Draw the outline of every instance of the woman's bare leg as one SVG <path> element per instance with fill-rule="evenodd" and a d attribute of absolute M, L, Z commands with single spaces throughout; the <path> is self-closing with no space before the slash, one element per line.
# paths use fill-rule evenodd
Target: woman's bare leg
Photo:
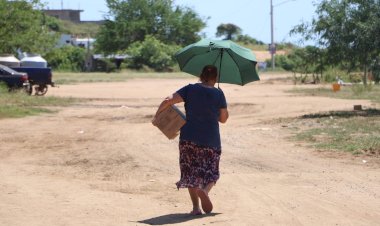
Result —
<path fill-rule="evenodd" d="M 206 192 L 207 190 L 207 195 L 209 193 L 212 188 L 215 184 L 215 182 L 211 182 L 205 186 L 204 189 Z"/>
<path fill-rule="evenodd" d="M 196 213 L 201 213 L 201 212 L 199 204 L 199 200 L 197 192 L 198 189 L 196 188 L 188 188 L 188 189 L 191 199 L 193 205 L 193 209 L 192 213 L 196 215 L 199 215 Z"/>
<path fill-rule="evenodd" d="M 197 193 L 199 198 L 200 198 L 203 211 L 206 213 L 210 213 L 212 211 L 213 207 L 213 205 L 208 195 L 209 192 L 215 184 L 215 182 L 211 182 L 204 187 L 205 188 L 199 189 L 198 189 Z"/>

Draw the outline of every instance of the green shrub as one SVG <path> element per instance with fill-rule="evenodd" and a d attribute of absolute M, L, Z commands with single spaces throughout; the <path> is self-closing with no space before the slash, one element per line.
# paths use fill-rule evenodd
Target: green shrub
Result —
<path fill-rule="evenodd" d="M 279 55 L 277 56 L 276 57 L 276 61 L 275 63 L 277 67 L 280 67 L 287 71 L 291 71 L 293 70 L 295 65 L 294 66 L 294 62 L 285 55 Z"/>
<path fill-rule="evenodd" d="M 380 82 L 380 56 L 378 56 L 372 63 L 371 67 L 370 71 L 371 69 L 370 79 L 376 83 L 374 84 L 379 84 Z"/>
<path fill-rule="evenodd" d="M 333 82 L 337 81 L 337 78 L 339 78 L 345 82 L 358 83 L 362 81 L 362 77 L 361 73 L 354 72 L 350 73 L 347 72 L 347 71 L 340 69 L 336 67 L 332 67 L 334 68 L 330 68 L 324 72 L 323 80 L 326 82 Z"/>
<path fill-rule="evenodd" d="M 356 84 L 351 87 L 351 88 L 354 94 L 354 95 L 359 96 L 366 92 L 370 93 L 373 89 L 373 85 L 369 84 L 370 85 Z"/>
<path fill-rule="evenodd" d="M 61 71 L 82 71 L 85 63 L 86 51 L 86 50 L 80 47 L 69 46 L 65 46 L 63 47 L 54 49 L 50 52 L 44 56 L 47 61 L 49 65 L 49 66 L 56 70 Z"/>
<path fill-rule="evenodd" d="M 116 64 L 109 59 L 99 59 L 94 62 L 94 70 L 100 72 L 113 72 L 117 70 Z"/>
<path fill-rule="evenodd" d="M 168 45 L 161 42 L 154 37 L 149 35 L 145 39 L 143 42 L 135 42 L 127 49 L 127 53 L 131 56 L 129 63 L 129 67 L 136 69 L 141 69 L 145 65 L 157 71 L 171 71 L 173 66 L 176 64 L 173 58 L 174 54 L 181 48 L 175 45 Z"/>
<path fill-rule="evenodd" d="M 352 81 L 349 79 L 349 75 L 345 72 L 334 67 L 335 68 L 330 68 L 326 70 L 323 74 L 322 79 L 323 81 L 329 83 L 336 82 L 337 80 L 337 78 L 339 78 L 346 82 Z"/>
<path fill-rule="evenodd" d="M 238 35 L 235 41 L 241 43 L 243 43 L 245 45 L 251 44 L 252 45 L 265 45 L 265 43 L 249 36 L 250 35 Z"/>
<path fill-rule="evenodd" d="M 373 79 L 375 83 L 375 84 L 379 84 L 380 82 L 380 70 L 376 71 L 374 71 L 373 74 Z"/>
<path fill-rule="evenodd" d="M 286 55 L 276 55 L 275 60 L 275 66 L 277 69 L 280 68 L 286 71 L 293 71 L 295 68 L 295 64 L 293 60 L 291 59 Z M 265 61 L 267 65 L 271 65 L 272 63 L 271 59 L 268 59 Z"/>
<path fill-rule="evenodd" d="M 354 83 L 358 83 L 362 81 L 363 77 L 361 73 L 350 73 L 349 76 L 349 81 Z"/>
<path fill-rule="evenodd" d="M 1 81 L 0 82 L 0 95 L 4 94 L 8 92 L 8 88 L 5 82 Z"/>

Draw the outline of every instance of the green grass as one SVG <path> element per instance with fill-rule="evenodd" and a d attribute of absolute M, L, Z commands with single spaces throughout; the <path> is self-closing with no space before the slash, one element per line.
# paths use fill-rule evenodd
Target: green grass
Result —
<path fill-rule="evenodd" d="M 63 33 L 67 33 L 80 36 L 87 37 L 88 35 L 93 36 L 99 31 L 100 27 L 100 25 L 92 23 L 81 23 L 79 24 L 64 20 L 60 20 L 61 24 L 61 29 Z"/>
<path fill-rule="evenodd" d="M 32 107 L 23 107 L 11 105 L 9 106 L 1 106 L 0 109 L 0 119 L 5 118 L 19 118 L 27 116 L 35 115 L 43 113 L 53 113 L 54 111 L 42 108 Z"/>
<path fill-rule="evenodd" d="M 57 72 L 53 73 L 53 79 L 56 84 L 74 84 L 81 83 L 104 82 L 119 82 L 126 81 L 130 79 L 139 78 L 190 78 L 193 76 L 188 74 L 180 72 L 167 73 L 147 72 L 125 71 L 110 73 L 87 73 Z"/>
<path fill-rule="evenodd" d="M 7 88 L 3 86 L 0 86 L 0 119 L 7 118 L 18 118 L 33 115 L 37 115 L 43 113 L 53 113 L 57 111 L 48 108 L 53 107 L 67 106 L 80 100 L 71 98 L 65 98 L 49 96 L 50 97 L 42 96 L 30 96 L 25 93 L 21 91 L 8 92 Z"/>
<path fill-rule="evenodd" d="M 380 115 L 378 110 L 376 115 L 370 116 L 336 117 L 305 119 L 297 122 L 297 129 L 294 140 L 306 142 L 314 148 L 321 150 L 341 151 L 350 152 L 354 154 L 367 153 L 365 154 L 380 155 Z M 301 123 L 306 121 L 309 123 Z"/>
<path fill-rule="evenodd" d="M 347 99 L 365 99 L 370 100 L 374 102 L 380 103 L 380 86 L 376 85 L 370 85 L 366 87 L 360 84 L 356 84 L 358 85 L 349 86 L 345 86 L 341 87 L 341 91 L 333 92 L 332 88 L 313 88 L 309 89 L 301 88 L 296 88 L 288 92 L 302 95 L 317 96 L 321 96 L 334 98 Z"/>
<path fill-rule="evenodd" d="M 350 152 L 354 154 L 359 154 L 363 153 L 377 156 L 380 155 L 380 110 L 374 109 L 368 109 L 363 111 L 341 111 L 308 115 L 299 118 L 293 122 L 295 130 L 294 139 L 308 143 L 313 147 L 320 150 L 329 150 Z M 289 92 L 296 94 L 315 96 L 320 96 L 345 99 L 362 99 L 369 100 L 376 103 L 380 103 L 380 87 L 372 85 L 366 87 L 362 85 L 359 84 L 351 86 L 343 86 L 339 92 L 333 92 L 331 88 L 312 88 L 308 89 L 302 88 L 297 88 Z"/>

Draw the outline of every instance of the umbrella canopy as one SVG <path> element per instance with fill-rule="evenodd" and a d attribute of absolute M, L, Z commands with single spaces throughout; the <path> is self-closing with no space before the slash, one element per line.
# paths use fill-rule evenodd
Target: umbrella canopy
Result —
<path fill-rule="evenodd" d="M 229 40 L 223 40 L 221 41 L 217 40 L 201 39 L 203 40 L 187 46 L 175 54 L 175 58 L 179 64 L 181 70 L 196 76 L 200 76 L 201 73 L 204 66 L 209 65 L 213 65 L 218 68 L 219 76 L 218 82 L 225 83 L 244 85 L 250 82 L 259 80 L 256 68 L 257 61 L 255 56 L 251 50 L 243 47 Z"/>

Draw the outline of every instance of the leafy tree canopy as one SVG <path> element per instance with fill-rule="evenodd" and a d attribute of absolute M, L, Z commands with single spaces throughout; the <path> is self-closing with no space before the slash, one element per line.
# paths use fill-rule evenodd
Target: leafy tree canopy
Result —
<path fill-rule="evenodd" d="M 217 28 L 216 36 L 218 37 L 225 36 L 225 40 L 232 40 L 237 36 L 241 34 L 241 28 L 236 25 L 229 23 L 225 24 L 220 24 Z"/>
<path fill-rule="evenodd" d="M 380 0 L 322 0 L 319 4 L 316 11 L 317 16 L 310 24 L 306 23 L 296 26 L 290 33 L 299 33 L 303 35 L 306 40 L 316 40 L 319 46 L 327 50 L 328 62 L 338 64 L 346 63 L 349 65 L 348 70 L 360 66 L 366 75 L 368 69 L 375 60 L 380 54 L 380 40 L 377 38 L 380 33 Z M 365 77 L 364 75 L 364 82 L 366 82 Z"/>
<path fill-rule="evenodd" d="M 140 69 L 147 66 L 156 70 L 157 71 L 166 71 L 171 70 L 175 63 L 173 56 L 181 47 L 174 45 L 167 45 L 161 42 L 152 36 L 148 35 L 143 42 L 136 42 L 130 45 L 131 46 L 127 49 L 127 53 L 132 57 L 132 63 L 130 66 L 133 68 Z"/>
<path fill-rule="evenodd" d="M 65 71 L 81 71 L 83 70 L 83 66 L 85 63 L 86 50 L 84 48 L 76 47 L 68 45 L 60 48 L 55 48 L 47 53 L 44 57 L 49 63 L 49 66 L 56 70 Z"/>
<path fill-rule="evenodd" d="M 147 35 L 153 36 L 158 40 L 166 44 L 187 45 L 200 39 L 198 32 L 205 27 L 205 22 L 191 9 L 178 6 L 174 6 L 172 0 L 106 0 L 109 11 L 105 23 L 101 28 L 97 36 L 96 50 L 106 53 L 112 53 L 125 50 L 133 43 L 139 41 L 143 41 Z"/>
<path fill-rule="evenodd" d="M 0 0 L 0 53 L 16 53 L 17 49 L 28 52 L 34 52 L 42 54 L 51 49 L 55 43 L 56 37 L 52 35 L 48 26 L 47 26 L 44 14 L 40 10 L 42 6 L 39 0 L 22 0 L 16 1 Z"/>
<path fill-rule="evenodd" d="M 260 45 L 264 45 L 265 43 L 249 36 L 250 35 L 238 35 L 236 39 L 237 42 L 243 42 L 245 44 Z"/>

